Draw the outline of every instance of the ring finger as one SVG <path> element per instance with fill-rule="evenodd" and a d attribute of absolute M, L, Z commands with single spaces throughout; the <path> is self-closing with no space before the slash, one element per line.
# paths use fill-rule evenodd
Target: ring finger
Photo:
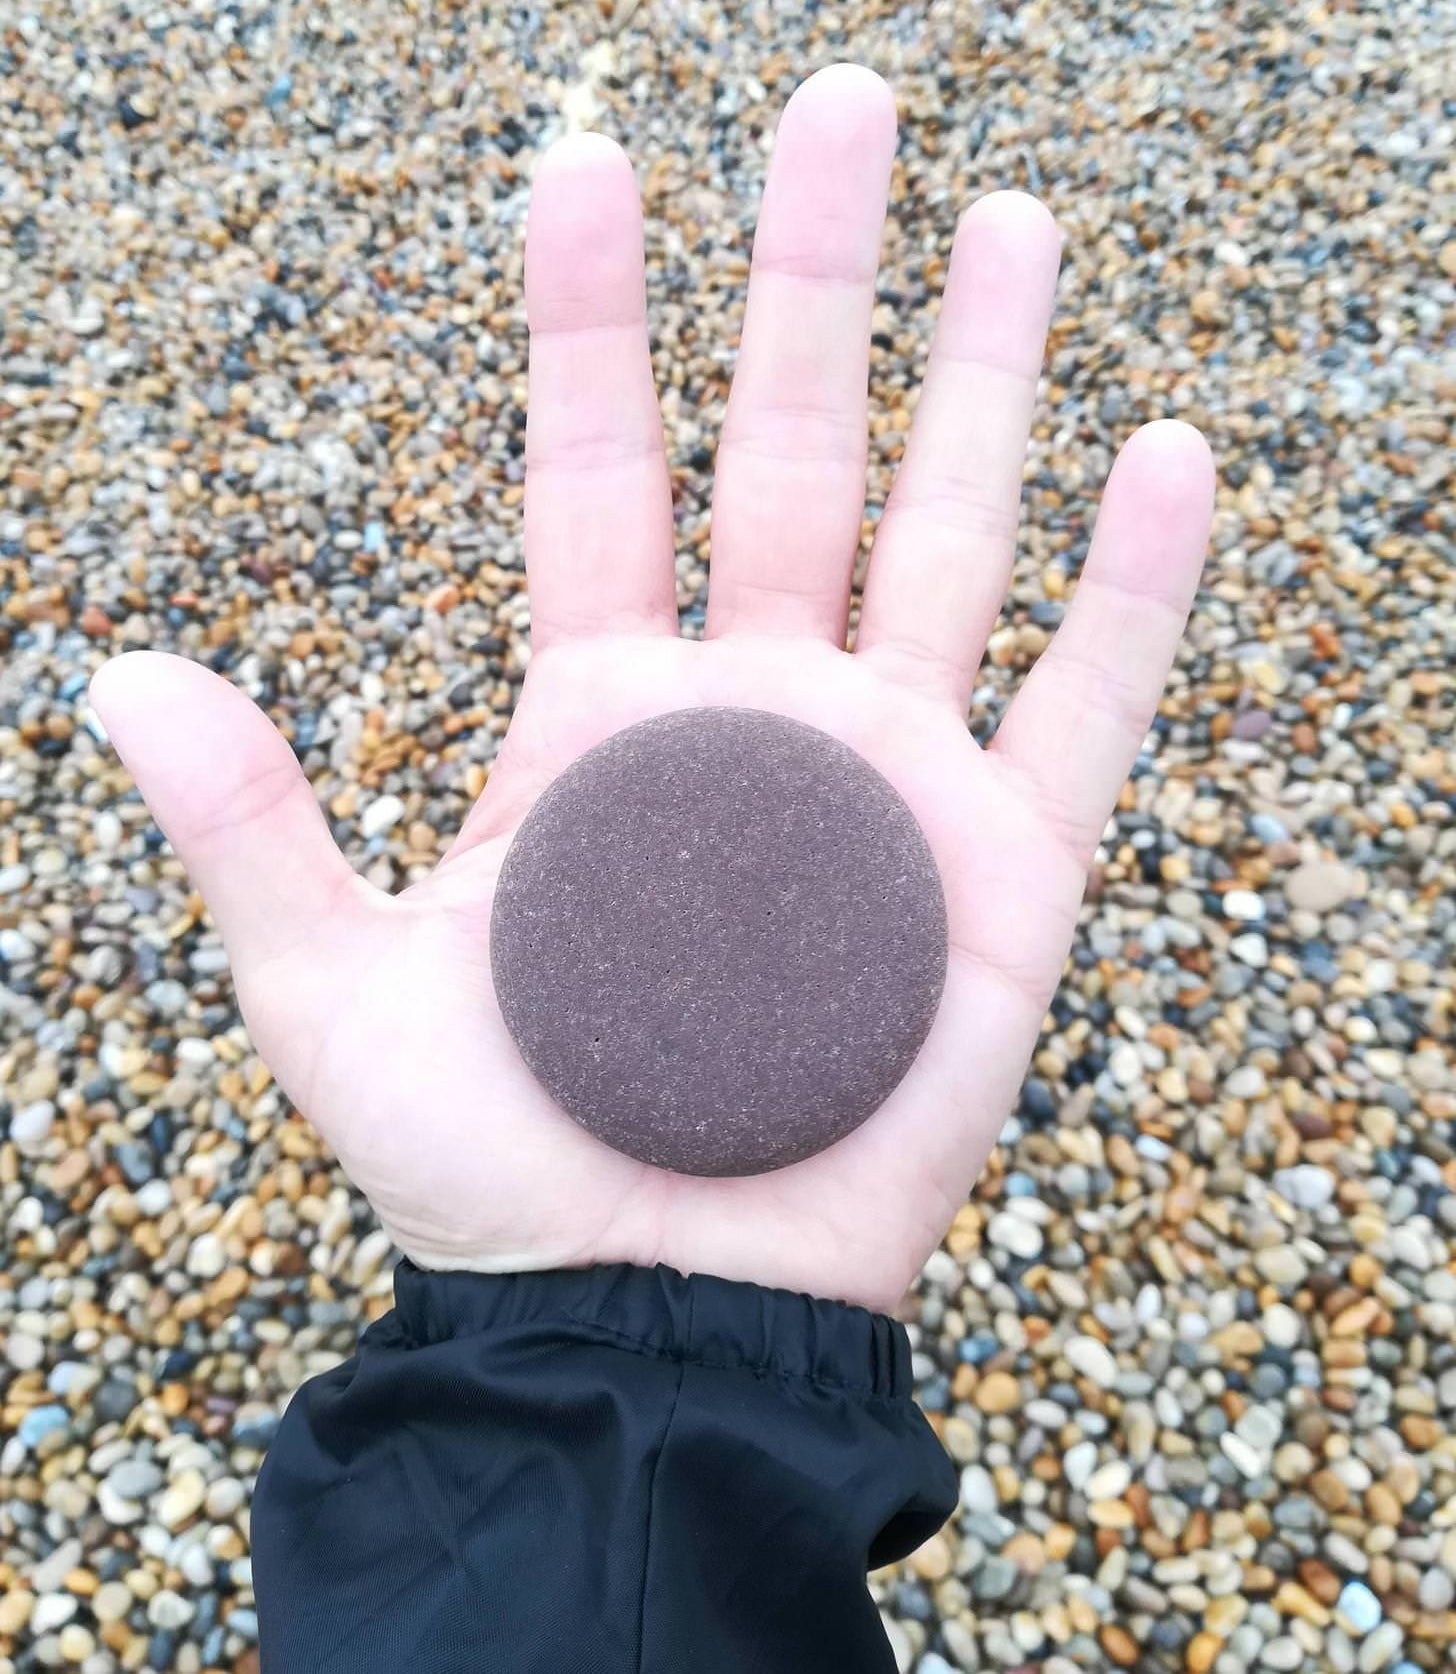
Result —
<path fill-rule="evenodd" d="M 950 697 L 965 710 L 985 644 L 1005 596 L 1013 561 L 1024 461 L 1060 258 L 1060 237 L 1050 213 L 1033 196 L 1002 190 L 981 199 L 966 212 L 958 229 L 934 344 L 909 441 L 874 542 L 855 648 L 893 676 Z"/>

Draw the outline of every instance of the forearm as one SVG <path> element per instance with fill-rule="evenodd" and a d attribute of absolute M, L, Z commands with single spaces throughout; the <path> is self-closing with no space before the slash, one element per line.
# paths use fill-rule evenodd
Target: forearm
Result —
<path fill-rule="evenodd" d="M 546 1674 L 706 1674 L 893 1670 L 893 1662 L 864 1583 L 866 1568 L 908 1553 L 940 1525 L 956 1503 L 955 1473 L 909 1393 L 908 1345 L 897 1323 L 853 1307 L 661 1268 L 609 1267 L 507 1277 L 425 1274 L 405 1263 L 396 1275 L 396 1309 L 368 1331 L 354 1360 L 303 1387 L 291 1406 L 259 1479 L 252 1528 L 265 1674 L 342 1670 L 355 1674 Z"/>

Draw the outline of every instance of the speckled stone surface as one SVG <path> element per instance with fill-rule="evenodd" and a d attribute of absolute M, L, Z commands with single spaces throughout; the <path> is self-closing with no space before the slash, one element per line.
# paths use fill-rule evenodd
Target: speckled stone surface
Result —
<path fill-rule="evenodd" d="M 758 1173 L 800 1160 L 843 1138 L 876 1110 L 909 1069 L 930 1027 L 944 983 L 947 950 L 944 898 L 933 858 L 913 815 L 889 784 L 850 748 L 813 727 L 755 709 L 706 708 L 673 712 L 627 728 L 580 758 L 541 797 L 512 843 L 500 877 L 490 926 L 493 977 L 505 1020 L 527 1063 L 561 1106 L 590 1131 L 624 1153 L 678 1172 L 714 1175 Z"/>

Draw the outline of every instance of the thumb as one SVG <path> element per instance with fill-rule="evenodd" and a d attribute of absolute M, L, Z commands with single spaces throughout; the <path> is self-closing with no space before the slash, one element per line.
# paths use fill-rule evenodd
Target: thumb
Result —
<path fill-rule="evenodd" d="M 199 663 L 165 653 L 138 650 L 107 660 L 90 680 L 89 699 L 159 826 L 175 849 L 218 924 L 235 970 L 275 957 L 302 943 L 351 886 L 367 888 L 335 845 L 315 796 L 285 739 L 246 695 Z"/>

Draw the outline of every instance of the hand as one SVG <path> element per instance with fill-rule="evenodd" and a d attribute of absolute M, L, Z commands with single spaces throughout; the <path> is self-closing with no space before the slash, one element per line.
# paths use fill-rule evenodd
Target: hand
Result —
<path fill-rule="evenodd" d="M 1198 433 L 1174 421 L 1149 424 L 1125 445 L 1107 484 L 1090 554 L 1068 615 L 983 751 L 965 725 L 973 678 L 1010 576 L 1023 461 L 1060 255 L 1056 225 L 1034 198 L 1000 191 L 974 204 L 959 227 L 926 383 L 894 491 L 878 527 L 854 653 L 844 650 L 866 467 L 868 333 L 896 123 L 890 91 L 869 71 L 840 65 L 808 80 L 783 114 L 760 218 L 741 348 L 718 455 L 706 639 L 678 636 L 670 488 L 647 344 L 640 209 L 630 164 L 614 144 L 595 134 L 561 140 L 538 166 L 529 218 L 526 287 L 531 337 L 526 532 L 534 650 L 518 709 L 485 791 L 434 874 L 391 898 L 358 877 L 338 850 L 290 747 L 243 694 L 198 664 L 154 652 L 124 654 L 97 671 L 91 697 L 120 754 L 217 919 L 254 1041 L 291 1099 L 318 1127 L 399 1246 L 423 1266 L 512 1270 L 598 1262 L 662 1263 L 889 1308 L 897 1302 L 964 1199 L 1013 1101 L 1072 937 L 1089 859 L 1150 722 L 1200 573 L 1212 502 L 1212 463 Z M 547 1098 L 517 1055 L 494 1002 L 487 952 L 493 885 L 513 833 L 543 788 L 584 751 L 630 722 L 703 703 L 768 708 L 824 729 L 853 746 L 899 790 L 922 824 L 945 881 L 952 949 L 943 1004 L 919 1060 L 885 1105 L 851 1137 L 808 1161 L 755 1179 L 687 1179 L 628 1160 L 587 1136 Z"/>

